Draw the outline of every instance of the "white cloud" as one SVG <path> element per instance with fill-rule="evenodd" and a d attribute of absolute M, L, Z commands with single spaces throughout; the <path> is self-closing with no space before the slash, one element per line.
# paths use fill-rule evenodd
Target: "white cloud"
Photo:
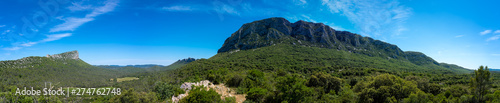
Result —
<path fill-rule="evenodd" d="M 72 6 L 69 6 L 68 9 L 72 11 L 76 11 L 91 10 L 92 9 L 92 5 L 84 5 L 84 2 L 82 1 L 80 2 L 72 2 Z"/>
<path fill-rule="evenodd" d="M 406 30 L 402 25 L 409 17 L 412 13 L 410 8 L 400 5 L 398 1 L 394 0 L 390 1 L 364 0 L 355 1 L 347 0 L 322 0 L 322 4 L 328 8 L 331 13 L 339 13 L 346 17 L 354 24 L 361 29 L 360 34 L 367 36 L 374 35 L 372 36 L 377 36 L 385 34 L 399 35 L 402 31 Z"/>
<path fill-rule="evenodd" d="M 493 36 L 487 39 L 486 41 L 491 41 L 500 39 L 500 35 L 496 35 L 494 36 Z"/>
<path fill-rule="evenodd" d="M 5 27 L 7 25 L 0 25 L 0 27 Z"/>
<path fill-rule="evenodd" d="M 104 6 L 98 7 L 95 8 L 92 12 L 92 13 L 86 15 L 87 18 L 92 18 L 94 17 L 108 12 L 113 11 L 116 6 L 118 6 L 118 1 L 116 0 L 109 0 L 107 1 L 106 1 Z"/>
<path fill-rule="evenodd" d="M 494 34 L 496 34 L 500 33 L 500 30 L 496 30 L 495 32 L 494 30 Z"/>
<path fill-rule="evenodd" d="M 61 33 L 63 34 L 59 34 L 47 35 L 47 38 L 42 40 L 42 42 L 46 42 L 51 41 L 58 40 L 62 38 L 67 37 L 73 35 L 70 33 Z"/>
<path fill-rule="evenodd" d="M 49 32 L 69 31 L 73 31 L 77 28 L 85 23 L 89 22 L 94 20 L 94 17 L 114 10 L 114 8 L 118 5 L 118 1 L 116 0 L 109 0 L 105 2 L 104 1 L 104 6 L 96 7 L 92 7 L 92 12 L 88 14 L 84 17 L 83 18 L 73 17 L 69 17 L 65 18 L 59 17 L 60 19 L 64 21 L 64 23 L 54 26 L 56 27 L 51 28 Z M 75 5 L 71 6 L 69 6 L 73 8 L 73 10 L 79 10 L 82 8 L 74 7 Z M 69 8 L 70 10 L 72 9 L 70 8 Z"/>
<path fill-rule="evenodd" d="M 4 50 L 8 50 L 12 51 L 13 50 L 17 50 L 21 49 L 25 47 L 29 47 L 40 43 L 44 43 L 46 42 L 53 41 L 61 39 L 65 37 L 67 37 L 71 36 L 71 33 L 63 33 L 61 34 L 57 34 L 47 35 L 47 38 L 44 39 L 39 41 L 33 42 L 29 42 L 21 43 L 12 47 L 7 48 L 3 48 Z"/>
<path fill-rule="evenodd" d="M 2 32 L 2 34 L 6 34 L 12 31 L 10 30 L 4 30 L 6 31 Z"/>
<path fill-rule="evenodd" d="M 486 30 L 481 32 L 480 31 L 480 35 L 484 35 L 488 34 L 492 32 L 492 30 Z"/>
<path fill-rule="evenodd" d="M 168 7 L 164 7 L 161 9 L 168 11 L 191 11 L 194 9 L 192 7 L 188 6 L 172 6 Z"/>
<path fill-rule="evenodd" d="M 296 4 L 294 5 L 300 5 L 298 6 L 303 5 L 307 4 L 307 1 L 306 0 L 294 0 L 292 1 Z"/>
<path fill-rule="evenodd" d="M 455 38 L 459 38 L 464 36 L 466 35 L 459 35 L 455 36 Z"/>
<path fill-rule="evenodd" d="M 64 19 L 65 22 L 62 24 L 57 25 L 53 28 L 50 29 L 50 32 L 67 31 L 72 31 L 76 29 L 78 27 L 82 25 L 87 22 L 89 22 L 95 19 L 91 18 L 77 18 L 69 17 Z"/>
<path fill-rule="evenodd" d="M 22 45 L 20 46 L 27 47 L 37 44 L 39 42 L 29 42 L 27 43 L 20 44 Z"/>
<path fill-rule="evenodd" d="M 213 10 L 220 15 L 223 14 L 227 14 L 225 13 L 232 15 L 237 15 L 239 16 L 240 14 L 235 8 L 229 5 L 222 3 L 220 1 L 217 1 L 213 2 L 214 7 Z"/>
<path fill-rule="evenodd" d="M 317 21 L 312 19 L 311 18 L 311 17 L 304 14 L 300 15 L 304 18 L 305 18 L 306 21 L 311 22 L 317 23 Z"/>
<path fill-rule="evenodd" d="M 21 49 L 21 47 L 15 46 L 16 47 L 4 48 L 2 49 L 7 50 L 11 50 L 9 51 L 17 50 Z"/>

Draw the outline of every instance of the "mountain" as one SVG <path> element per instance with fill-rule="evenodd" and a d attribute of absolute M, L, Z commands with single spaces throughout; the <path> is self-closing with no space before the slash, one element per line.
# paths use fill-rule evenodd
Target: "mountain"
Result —
<path fill-rule="evenodd" d="M 48 53 L 46 57 L 48 58 L 59 59 L 79 59 L 79 55 L 78 51 L 74 50 L 74 51 L 65 52 L 65 53 L 50 55 Z"/>
<path fill-rule="evenodd" d="M 93 87 L 108 86 L 112 84 L 109 81 L 110 78 L 114 78 L 120 76 L 121 74 L 115 70 L 106 69 L 93 66 L 85 62 L 77 57 L 79 56 L 78 51 L 65 52 L 65 53 L 50 55 L 43 57 L 34 56 L 22 58 L 17 60 L 0 61 L 0 76 L 1 86 L 7 86 L 30 87 L 32 86 L 36 88 L 39 87 L 43 87 L 45 82 L 64 87 Z"/>
<path fill-rule="evenodd" d="M 160 67 L 164 67 L 163 65 L 151 64 L 144 64 L 142 65 L 128 65 L 124 66 L 116 65 L 93 65 L 95 66 L 103 68 L 114 69 L 124 67 L 129 67 L 144 68 L 148 68 L 157 66 Z"/>
<path fill-rule="evenodd" d="M 166 67 L 166 68 L 171 70 L 172 69 L 176 69 L 181 67 L 187 64 L 195 61 L 199 59 L 191 58 L 190 57 L 188 58 L 179 60 Z"/>
<path fill-rule="evenodd" d="M 218 53 L 229 52 L 236 52 L 240 50 L 247 50 L 270 46 L 278 44 L 286 44 L 307 47 L 314 47 L 325 48 L 333 50 L 338 50 L 365 55 L 371 57 L 379 57 L 389 59 L 395 59 L 408 61 L 416 65 L 429 67 L 435 69 L 443 67 L 459 72 L 463 73 L 471 71 L 462 67 L 454 65 L 452 66 L 446 64 L 442 64 L 437 62 L 431 58 L 420 52 L 410 51 L 402 51 L 398 46 L 368 37 L 363 37 L 357 34 L 345 31 L 337 31 L 322 23 L 313 23 L 300 20 L 294 23 L 291 23 L 283 18 L 277 17 L 275 18 L 270 18 L 245 24 L 228 38 L 225 41 L 222 47 L 218 51 Z"/>
<path fill-rule="evenodd" d="M 96 67 L 98 67 L 116 70 L 120 72 L 126 76 L 137 76 L 148 75 L 147 73 L 157 72 L 160 71 L 171 70 L 179 68 L 189 63 L 197 60 L 198 59 L 191 58 L 187 58 L 185 59 L 181 59 L 167 66 L 153 64 L 137 65 L 128 65 L 124 66 L 114 65 L 96 65 Z M 145 73 L 147 74 L 142 74 Z"/>
<path fill-rule="evenodd" d="M 457 65 L 438 62 L 423 53 L 414 51 L 403 51 L 396 45 L 345 31 L 337 31 L 324 24 L 301 21 L 291 23 L 283 18 L 269 18 L 245 24 L 227 38 L 217 54 L 207 59 L 196 60 L 177 69 L 152 73 L 147 76 L 139 77 L 143 79 L 122 84 L 139 90 L 143 88 L 155 88 L 150 85 L 138 85 L 130 86 L 131 84 L 150 83 L 155 80 L 176 85 L 180 85 L 185 82 L 193 82 L 207 80 L 215 84 L 222 83 L 229 87 L 236 88 L 236 92 L 240 94 L 247 94 L 246 99 L 261 102 L 303 102 L 322 101 L 319 99 L 338 101 L 325 94 L 335 94 L 339 97 L 349 95 L 359 97 L 359 100 L 369 100 L 364 98 L 378 98 L 379 102 L 385 102 L 380 99 L 397 97 L 393 100 L 401 101 L 409 96 L 411 92 L 404 89 L 403 85 L 434 95 L 441 93 L 452 85 L 467 85 L 471 78 L 471 71 Z M 379 91 L 383 94 L 390 94 L 380 98 L 376 96 Z M 353 93 L 342 94 L 349 91 Z M 362 103 L 371 101 L 358 101 Z M 391 84 L 395 87 L 387 87 Z M 302 94 L 310 97 L 305 98 Z M 372 87 L 374 85 L 384 85 Z M 397 93 L 392 91 L 402 92 Z"/>
<path fill-rule="evenodd" d="M 324 24 L 301 21 L 291 23 L 283 18 L 269 18 L 245 24 L 239 29 L 227 38 L 217 54 L 208 59 L 202 59 L 192 62 L 172 71 L 159 72 L 151 77 L 160 78 L 168 82 L 181 83 L 184 81 L 197 81 L 205 79 L 217 82 L 224 82 L 236 75 L 248 75 L 247 73 L 253 70 L 258 70 L 269 74 L 271 77 L 267 79 L 273 80 L 277 72 L 292 73 L 308 76 L 318 72 L 331 74 L 345 79 L 357 81 L 356 78 L 381 73 L 388 73 L 404 77 L 410 75 L 426 75 L 433 76 L 433 82 L 447 84 L 463 83 L 471 78 L 465 75 L 473 71 L 453 64 L 440 63 L 420 52 L 412 51 L 402 51 L 398 46 L 368 37 L 363 37 L 357 34 L 345 31 L 337 31 Z M 454 81 L 443 81 L 451 77 L 458 79 Z"/>

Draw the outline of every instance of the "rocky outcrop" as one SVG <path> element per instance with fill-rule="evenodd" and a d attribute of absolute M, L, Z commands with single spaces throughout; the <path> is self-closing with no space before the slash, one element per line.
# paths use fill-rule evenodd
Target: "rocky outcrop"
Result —
<path fill-rule="evenodd" d="M 79 59 L 79 55 L 78 51 L 74 50 L 76 51 L 71 51 L 59 54 L 49 55 L 48 53 L 46 57 L 48 58 L 61 59 Z"/>
<path fill-rule="evenodd" d="M 183 83 L 180 88 L 184 90 L 185 91 L 187 92 L 183 94 L 179 94 L 178 96 L 173 95 L 171 99 L 173 103 L 177 103 L 183 98 L 187 96 L 188 96 L 188 92 L 192 89 L 194 89 L 195 86 L 207 87 L 210 88 L 208 87 L 212 87 L 215 85 L 211 83 L 211 82 L 207 80 L 202 80 L 204 81 L 196 82 L 192 83 L 188 82 Z"/>
<path fill-rule="evenodd" d="M 214 84 L 207 80 L 202 80 L 204 81 L 196 82 L 186 82 L 182 84 L 180 88 L 187 92 L 183 93 L 185 94 L 180 94 L 177 96 L 173 95 L 171 99 L 173 103 L 177 103 L 183 98 L 188 96 L 190 90 L 194 89 L 194 87 L 200 87 L 208 89 L 214 89 L 217 93 L 221 94 L 221 99 L 223 99 L 227 97 L 235 97 L 237 103 L 241 103 L 246 100 L 245 97 L 245 95 L 235 93 L 237 92 L 235 91 L 230 89 L 223 84 L 214 85 Z"/>
<path fill-rule="evenodd" d="M 338 31 L 322 23 L 313 23 L 300 20 L 294 23 L 291 23 L 286 19 L 279 17 L 271 18 L 255 21 L 245 24 L 227 38 L 222 46 L 218 51 L 218 53 L 222 53 L 226 52 L 231 53 L 237 52 L 241 50 L 245 50 L 254 49 L 262 47 L 271 46 L 278 44 L 312 47 L 316 47 L 332 49 L 365 55 L 373 57 L 380 57 L 386 59 L 398 59 L 403 60 L 405 59 L 414 64 L 419 65 L 435 65 L 453 69 L 463 69 L 463 67 L 448 66 L 446 65 L 440 64 L 431 58 L 422 53 L 409 51 L 407 52 L 402 51 L 398 46 L 368 37 L 364 37 L 360 35 L 346 31 Z"/>
<path fill-rule="evenodd" d="M 182 59 L 181 59 L 176 62 L 188 63 L 192 62 L 197 60 L 197 59 L 189 57 L 190 58 Z"/>
<path fill-rule="evenodd" d="M 322 23 L 315 23 L 303 21 L 302 20 L 292 23 L 283 18 L 277 17 L 275 18 L 270 18 L 245 24 L 228 38 L 226 40 L 222 47 L 218 51 L 218 53 L 239 50 L 245 50 L 274 45 L 278 43 L 284 43 L 296 45 L 309 46 L 335 49 L 374 56 L 381 56 L 385 58 L 396 58 L 405 57 L 404 52 L 395 45 L 383 42 L 384 41 L 375 40 L 369 37 L 363 37 L 360 35 L 345 31 L 338 31 Z"/>

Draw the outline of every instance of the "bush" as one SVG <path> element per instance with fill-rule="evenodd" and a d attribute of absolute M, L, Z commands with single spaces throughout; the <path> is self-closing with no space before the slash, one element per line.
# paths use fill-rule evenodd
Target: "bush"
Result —
<path fill-rule="evenodd" d="M 114 103 L 149 103 L 156 102 L 157 99 L 155 94 L 151 92 L 149 93 L 139 93 L 135 92 L 133 88 L 130 89 L 125 91 L 120 95 L 117 95 L 112 98 L 111 98 L 109 102 Z"/>
<path fill-rule="evenodd" d="M 225 83 L 230 87 L 236 87 L 240 86 L 241 82 L 243 81 L 243 77 L 239 75 L 235 75 Z"/>
<path fill-rule="evenodd" d="M 307 84 L 307 86 L 314 87 L 323 87 L 325 92 L 330 92 L 328 91 L 333 90 L 337 92 L 339 91 L 341 87 L 342 79 L 326 74 L 322 72 L 318 73 L 317 73 L 313 75 L 312 75 Z"/>
<path fill-rule="evenodd" d="M 409 97 L 404 99 L 403 102 L 406 103 L 425 103 L 432 102 L 431 99 L 432 101 L 433 95 L 431 94 L 427 94 L 421 91 L 417 91 L 416 93 L 411 93 Z"/>
<path fill-rule="evenodd" d="M 248 91 L 246 98 L 246 99 L 258 102 L 262 102 L 268 91 L 265 89 L 260 88 L 256 87 L 252 88 Z"/>
<path fill-rule="evenodd" d="M 278 90 L 276 94 L 276 98 L 273 99 L 275 100 L 269 100 L 269 102 L 289 102 L 293 103 L 302 102 L 306 102 L 308 101 L 304 101 L 314 93 L 313 89 L 306 86 L 305 83 L 305 79 L 301 78 L 301 76 L 299 75 L 289 75 L 282 77 L 278 77 L 277 80 L 276 89 Z"/>
<path fill-rule="evenodd" d="M 180 103 L 217 103 L 224 102 L 221 99 L 221 95 L 219 94 L 213 89 L 206 90 L 206 88 L 200 87 L 194 87 L 194 89 L 190 90 L 188 96 L 180 100 Z"/>
<path fill-rule="evenodd" d="M 369 80 L 365 82 L 361 82 L 356 85 L 355 84 L 354 90 L 359 93 L 358 94 L 360 98 L 359 97 L 359 102 L 371 102 L 380 103 L 393 101 L 393 99 L 399 100 L 398 101 L 408 97 L 412 92 L 415 93 L 419 91 L 420 91 L 414 83 L 389 74 L 383 74 L 373 78 L 369 78 Z"/>
<path fill-rule="evenodd" d="M 156 82 L 153 91 L 156 92 L 156 95 L 159 100 L 163 100 L 171 97 L 174 95 L 176 95 L 177 97 L 177 95 L 185 93 L 184 90 L 180 89 L 180 88 L 170 84 L 161 82 Z"/>

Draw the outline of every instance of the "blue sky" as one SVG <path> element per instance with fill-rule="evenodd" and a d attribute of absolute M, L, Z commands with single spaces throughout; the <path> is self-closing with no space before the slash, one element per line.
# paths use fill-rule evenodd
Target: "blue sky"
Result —
<path fill-rule="evenodd" d="M 143 0 L 105 0 L 101 1 L 93 0 L 80 0 L 76 1 L 62 0 L 1 0 L 0 5 L 0 60 L 13 60 L 28 56 L 43 56 L 47 54 L 55 54 L 78 49 L 82 60 L 94 65 L 100 65 L 113 64 L 117 65 L 138 64 L 155 64 L 168 65 L 179 59 L 190 57 L 199 58 L 209 58 L 214 55 L 226 39 L 242 25 L 246 23 L 271 17 L 283 17 L 292 22 L 299 20 L 324 23 L 337 30 L 345 30 L 398 45 L 403 51 L 420 51 L 440 62 L 456 64 L 471 69 L 475 69 L 481 65 L 486 65 L 492 68 L 500 68 L 500 21 L 496 19 L 500 16 L 500 12 L 498 7 L 499 1 L 433 0 L 293 0 L 286 1 L 282 0 Z"/>

